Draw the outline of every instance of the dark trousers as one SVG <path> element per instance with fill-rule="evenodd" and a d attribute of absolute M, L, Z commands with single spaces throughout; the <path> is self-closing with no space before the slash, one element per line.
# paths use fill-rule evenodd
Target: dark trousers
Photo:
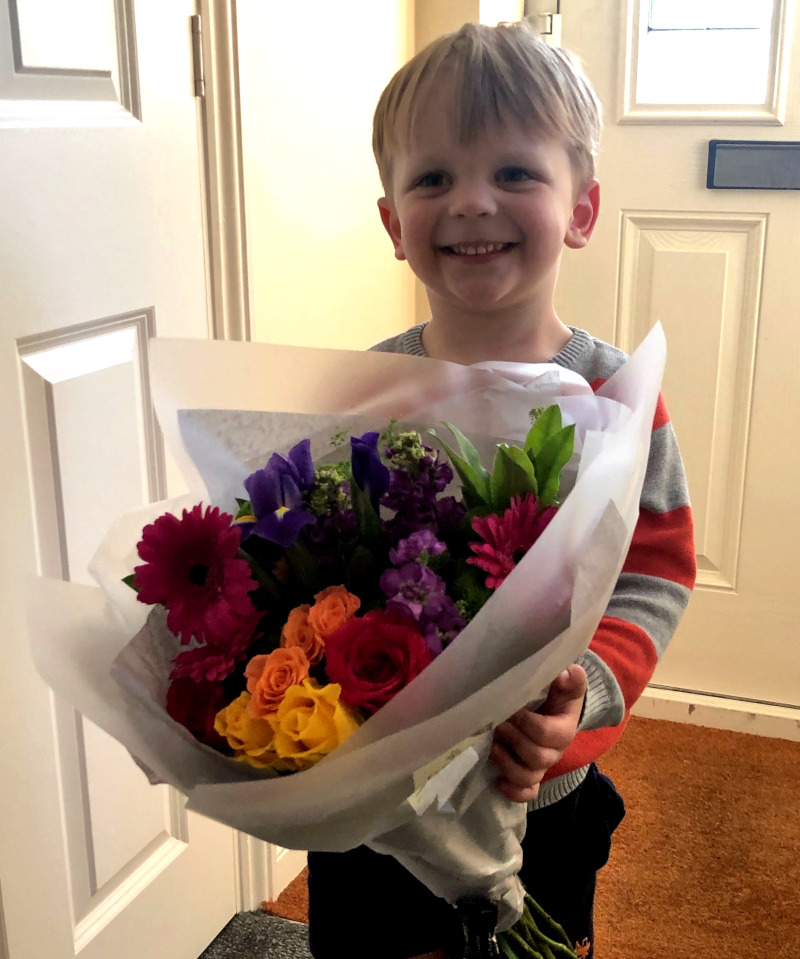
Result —
<path fill-rule="evenodd" d="M 380 855 L 363 846 L 345 853 L 309 853 L 309 946 L 314 959 L 375 959 L 405 959 L 444 947 L 453 956 L 461 955 L 462 929 L 453 907 L 430 892 L 391 856 Z M 520 877 L 530 895 L 564 928 L 572 944 L 593 944 L 593 906 L 597 871 L 608 861 L 612 833 L 624 816 L 624 804 L 611 781 L 592 765 L 584 783 L 564 799 L 528 814 Z"/>

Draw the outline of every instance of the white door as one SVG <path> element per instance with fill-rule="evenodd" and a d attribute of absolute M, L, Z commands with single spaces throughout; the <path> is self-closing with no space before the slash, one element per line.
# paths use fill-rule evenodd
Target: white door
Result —
<path fill-rule="evenodd" d="M 184 810 L 179 796 L 165 787 L 150 787 L 122 748 L 49 693 L 31 666 L 21 597 L 26 578 L 37 573 L 87 583 L 86 563 L 115 514 L 180 490 L 173 483 L 149 408 L 146 346 L 149 335 L 208 336 L 200 155 L 192 75 L 191 0 L 86 0 L 69 4 L 43 0 L 1 0 L 0 5 L 0 467 L 0 624 L 2 724 L 0 766 L 0 956 L 6 959 L 195 959 L 235 912 L 233 832 Z"/>
<path fill-rule="evenodd" d="M 669 351 L 664 392 L 685 460 L 695 517 L 699 572 L 697 589 L 677 634 L 656 671 L 654 686 L 754 703 L 800 706 L 800 643 L 798 633 L 800 430 L 800 271 L 800 190 L 706 189 L 708 140 L 800 141 L 800 15 L 791 26 L 792 0 L 774 3 L 665 2 L 655 0 L 568 0 L 562 4 L 562 44 L 579 54 L 603 101 L 606 123 L 598 173 L 602 188 L 600 220 L 590 245 L 581 253 L 564 256 L 558 309 L 567 320 L 629 350 L 656 320 L 664 323 Z M 754 68 L 767 61 L 771 45 L 775 63 L 764 68 L 760 88 Z"/>

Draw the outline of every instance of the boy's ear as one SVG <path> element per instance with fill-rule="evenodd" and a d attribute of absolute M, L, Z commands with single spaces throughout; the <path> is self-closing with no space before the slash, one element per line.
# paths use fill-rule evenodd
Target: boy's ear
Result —
<path fill-rule="evenodd" d="M 574 205 L 572 218 L 564 240 L 566 247 L 573 249 L 581 249 L 588 243 L 596 223 L 599 212 L 600 198 L 600 188 L 598 180 L 590 180 L 581 190 Z"/>
<path fill-rule="evenodd" d="M 395 257 L 399 260 L 406 260 L 402 245 L 400 224 L 393 203 L 385 197 L 381 197 L 377 202 L 382 223 L 393 243 L 395 252 Z"/>

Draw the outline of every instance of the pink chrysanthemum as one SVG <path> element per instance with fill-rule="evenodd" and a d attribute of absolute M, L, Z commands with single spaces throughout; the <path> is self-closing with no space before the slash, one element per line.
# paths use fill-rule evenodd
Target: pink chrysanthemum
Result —
<path fill-rule="evenodd" d="M 260 635 L 258 628 L 262 613 L 254 609 L 249 616 L 239 620 L 234 630 L 221 637 L 210 631 L 206 632 L 206 644 L 179 653 L 175 659 L 170 679 L 182 678 L 189 679 L 197 683 L 222 681 L 233 671 L 236 665 L 248 657 L 251 645 Z"/>
<path fill-rule="evenodd" d="M 189 679 L 196 683 L 207 682 L 218 682 L 223 680 L 232 672 L 236 665 L 238 659 L 231 651 L 217 647 L 200 646 L 182 652 L 175 658 L 175 665 L 170 676 L 171 679 Z"/>
<path fill-rule="evenodd" d="M 477 556 L 467 559 L 467 563 L 476 565 L 487 573 L 486 586 L 491 589 L 497 589 L 526 552 L 540 536 L 557 511 L 557 507 L 548 507 L 537 514 L 538 503 L 533 494 L 528 493 L 523 497 L 513 497 L 509 508 L 501 515 L 492 514 L 486 517 L 473 517 L 472 528 L 485 542 L 470 542 L 470 548 Z"/>
<path fill-rule="evenodd" d="M 253 614 L 253 604 L 248 594 L 257 587 L 247 561 L 237 557 L 241 534 L 237 527 L 231 527 L 232 517 L 215 507 L 204 510 L 198 503 L 191 511 L 184 510 L 181 519 L 166 513 L 144 528 L 141 541 L 137 544 L 138 554 L 146 563 L 135 568 L 135 586 L 139 589 L 138 600 L 149 605 L 160 603 L 167 607 L 167 627 L 186 644 L 193 636 L 202 643 L 234 632 L 242 619 Z"/>

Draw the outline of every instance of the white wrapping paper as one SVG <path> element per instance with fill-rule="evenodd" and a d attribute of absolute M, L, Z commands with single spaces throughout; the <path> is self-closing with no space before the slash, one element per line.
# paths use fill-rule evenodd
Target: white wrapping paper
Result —
<path fill-rule="evenodd" d="M 95 723 L 119 740 L 155 779 L 170 783 L 188 796 L 188 807 L 257 837 L 290 848 L 342 851 L 365 842 L 396 857 L 437 894 L 453 901 L 466 894 L 486 894 L 500 904 L 500 929 L 509 927 L 521 913 L 523 892 L 517 879 L 527 807 L 507 801 L 492 785 L 493 769 L 487 760 L 491 729 L 524 705 L 541 703 L 552 680 L 586 650 L 615 585 L 637 520 L 653 419 L 665 361 L 664 333 L 657 326 L 625 365 L 595 395 L 584 379 L 555 365 L 484 364 L 468 367 L 410 356 L 201 341 L 157 340 L 152 345 L 152 372 L 158 419 L 192 493 L 121 517 L 106 537 L 91 566 L 103 590 L 44 580 L 35 585 L 29 605 L 33 654 L 42 677 Z M 325 759 L 302 773 L 274 778 L 214 752 L 169 718 L 163 706 L 171 659 L 181 648 L 156 612 L 151 615 L 119 581 L 139 562 L 134 548 L 143 526 L 168 509 L 175 512 L 202 499 L 231 512 L 245 476 L 307 435 L 315 458 L 328 451 L 333 431 L 381 429 L 391 416 L 421 428 L 452 421 L 481 448 L 488 467 L 497 441 L 522 442 L 529 427 L 528 410 L 559 402 L 565 423 L 576 423 L 576 463 L 565 472 L 566 500 L 545 532 L 463 633 L 426 670 Z"/>

